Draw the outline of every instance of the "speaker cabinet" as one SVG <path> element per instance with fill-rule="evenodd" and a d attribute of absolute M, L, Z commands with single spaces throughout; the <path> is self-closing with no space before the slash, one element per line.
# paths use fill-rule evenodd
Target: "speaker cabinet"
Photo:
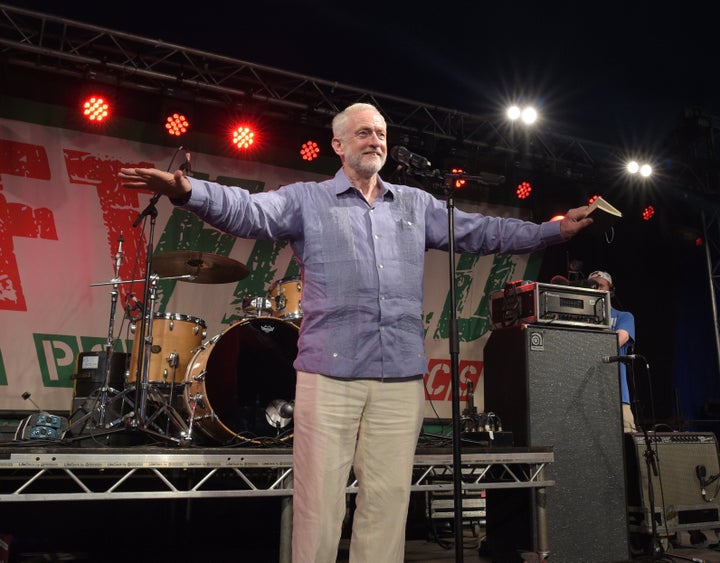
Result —
<path fill-rule="evenodd" d="M 77 364 L 77 373 L 71 377 L 75 380 L 74 397 L 88 397 L 97 389 L 101 389 L 105 382 L 106 352 L 83 352 L 78 355 Z M 124 386 L 125 375 L 131 354 L 119 352 L 113 352 L 111 356 L 108 386 L 121 391 Z"/>
<path fill-rule="evenodd" d="M 556 482 L 546 490 L 547 537 L 551 561 L 616 561 L 629 558 L 629 550 L 621 401 L 618 364 L 604 364 L 601 357 L 618 354 L 617 337 L 613 332 L 532 325 L 522 325 L 492 332 L 484 351 L 485 373 L 484 408 L 501 418 L 503 430 L 513 432 L 514 446 L 553 447 L 555 461 L 546 467 L 546 477 Z M 534 492 L 528 489 L 506 490 L 487 490 L 487 544 L 494 561 L 519 561 L 518 550 L 531 551 L 536 547 Z"/>
<path fill-rule="evenodd" d="M 656 525 L 658 533 L 673 533 L 685 530 L 715 529 L 720 527 L 720 475 L 717 440 L 713 433 L 660 433 L 650 432 L 647 437 L 642 433 L 626 434 L 626 458 L 628 466 L 628 494 L 630 531 L 652 534 L 651 505 L 654 507 Z M 648 458 L 652 462 L 648 469 Z M 652 479 L 648 483 L 648 473 Z"/>

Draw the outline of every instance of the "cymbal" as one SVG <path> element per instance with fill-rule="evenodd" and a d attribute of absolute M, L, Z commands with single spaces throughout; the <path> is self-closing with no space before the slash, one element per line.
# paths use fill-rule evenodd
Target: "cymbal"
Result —
<path fill-rule="evenodd" d="M 195 283 L 227 283 L 237 281 L 246 277 L 249 273 L 247 266 L 233 259 L 215 254 L 196 251 L 172 251 L 153 255 L 152 270 L 161 276 L 177 276 L 190 275 L 194 277 L 188 281 Z"/>

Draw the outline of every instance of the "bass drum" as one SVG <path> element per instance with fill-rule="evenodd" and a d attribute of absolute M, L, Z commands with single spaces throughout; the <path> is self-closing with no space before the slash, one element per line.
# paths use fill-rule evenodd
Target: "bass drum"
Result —
<path fill-rule="evenodd" d="M 208 437 L 225 445 L 237 439 L 274 436 L 277 430 L 266 420 L 266 409 L 275 401 L 294 401 L 296 374 L 293 364 L 297 354 L 298 327 L 291 323 L 272 317 L 258 317 L 240 321 L 205 343 L 195 354 L 187 369 L 184 391 L 184 404 L 191 427 L 195 425 Z"/>

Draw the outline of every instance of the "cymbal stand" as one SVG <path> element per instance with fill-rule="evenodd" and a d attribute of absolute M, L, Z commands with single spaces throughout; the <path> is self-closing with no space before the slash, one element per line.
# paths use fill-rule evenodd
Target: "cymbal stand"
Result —
<path fill-rule="evenodd" d="M 115 257 L 115 274 L 112 280 L 111 303 L 107 339 L 105 349 L 104 383 L 101 391 L 99 409 L 99 423 L 102 427 L 105 423 L 107 394 L 110 378 L 111 361 L 114 345 L 114 321 L 116 312 L 118 297 L 118 289 L 120 281 L 120 269 L 124 256 L 122 248 L 124 240 L 121 232 L 118 239 L 118 248 Z"/>
<path fill-rule="evenodd" d="M 102 386 L 92 408 L 86 411 L 84 415 L 76 420 L 72 419 L 81 409 L 71 414 L 71 422 L 63 437 L 71 435 L 79 428 L 81 434 L 86 425 L 93 417 L 94 413 L 98 411 L 98 417 L 96 423 L 97 428 L 108 428 L 115 424 L 106 425 L 107 410 L 109 405 L 108 393 L 120 394 L 120 391 L 110 387 L 110 380 L 114 342 L 114 327 L 119 291 L 119 284 L 124 283 L 120 278 L 120 270 L 124 255 L 122 247 L 124 240 L 122 232 L 118 239 L 118 247 L 115 257 L 115 267 L 114 276 L 109 282 L 112 286 L 110 311 L 103 369 L 104 377 Z M 94 431 L 93 435 L 97 437 L 99 433 Z M 90 285 L 107 285 L 107 283 Z M 114 397 L 112 402 L 119 398 Z"/>

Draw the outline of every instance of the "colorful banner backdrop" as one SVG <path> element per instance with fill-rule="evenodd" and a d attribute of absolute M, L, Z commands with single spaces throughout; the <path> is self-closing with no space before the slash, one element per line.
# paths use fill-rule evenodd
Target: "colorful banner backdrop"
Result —
<path fill-rule="evenodd" d="M 79 354 L 112 349 L 133 357 L 132 305 L 144 299 L 147 252 L 200 251 L 230 258 L 247 266 L 250 274 L 238 282 L 212 284 L 163 279 L 155 283 L 153 336 L 169 339 L 164 330 L 172 317 L 182 329 L 173 333 L 181 352 L 180 366 L 187 366 L 201 340 L 222 339 L 236 323 L 246 322 L 243 299 L 268 296 L 286 283 L 292 306 L 292 281 L 299 273 L 287 244 L 238 239 L 212 228 L 190 213 L 175 208 L 163 197 L 158 203 L 155 221 L 146 218 L 135 224 L 151 198 L 149 193 L 124 190 L 116 180 L 120 167 L 135 166 L 175 169 L 184 157 L 173 150 L 87 133 L 0 119 L 0 392 L 0 410 L 17 411 L 35 410 L 22 395 L 27 393 L 40 410 L 71 410 Z M 459 367 L 461 400 L 465 405 L 467 381 L 473 381 L 475 405 L 482 411 L 483 348 L 489 332 L 488 297 L 510 280 L 533 279 L 539 268 L 539 255 L 527 256 L 456 256 L 460 356 Z M 426 375 L 427 418 L 451 417 L 451 371 L 448 341 L 449 299 L 449 261 L 446 252 L 431 251 L 426 255 L 424 316 L 429 363 Z M 293 181 L 323 179 L 316 174 L 260 163 L 193 152 L 194 175 L 258 191 L 273 189 Z M 517 210 L 456 202 L 458 208 L 495 215 L 518 216 Z M 182 384 L 186 374 L 172 376 Z M 196 326 L 204 329 L 195 335 Z"/>

